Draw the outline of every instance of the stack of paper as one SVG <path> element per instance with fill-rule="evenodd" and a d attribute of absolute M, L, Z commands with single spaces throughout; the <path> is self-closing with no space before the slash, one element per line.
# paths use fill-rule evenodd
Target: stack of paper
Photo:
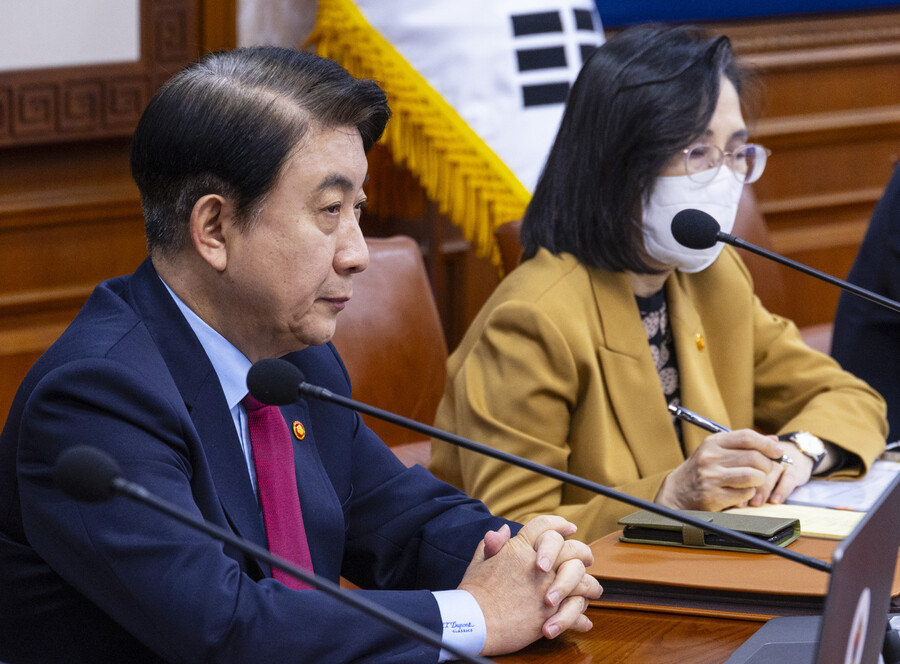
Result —
<path fill-rule="evenodd" d="M 736 508 L 730 511 L 754 515 L 796 518 L 800 520 L 801 534 L 805 536 L 834 539 L 841 539 L 851 532 L 900 470 L 900 463 L 880 460 L 875 462 L 864 478 L 852 481 L 826 480 L 813 480 L 795 490 L 784 505 L 767 504 L 759 507 Z"/>
<path fill-rule="evenodd" d="M 801 535 L 811 537 L 834 539 L 841 539 L 850 534 L 865 514 L 864 512 L 803 505 L 785 504 L 767 504 L 760 507 L 735 508 L 728 511 L 737 513 L 764 516 L 795 518 L 799 519 Z"/>
<path fill-rule="evenodd" d="M 787 499 L 787 503 L 791 504 L 854 510 L 863 512 L 868 510 L 880 496 L 900 470 L 900 463 L 880 460 L 874 463 L 867 474 L 862 479 L 850 481 L 826 480 L 813 480 L 795 490 Z"/>

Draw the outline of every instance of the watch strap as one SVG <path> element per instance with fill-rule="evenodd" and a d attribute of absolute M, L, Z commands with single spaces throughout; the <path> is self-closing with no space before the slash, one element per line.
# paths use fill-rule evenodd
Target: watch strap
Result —
<path fill-rule="evenodd" d="M 792 432 L 778 435 L 779 440 L 793 443 L 804 455 L 812 459 L 813 463 L 811 474 L 814 474 L 828 453 L 825 447 L 825 441 L 811 433 L 803 431 Z M 818 440 L 822 445 L 822 452 L 819 454 L 814 454 L 805 449 L 797 440 L 798 435 L 803 435 L 812 437 Z"/>

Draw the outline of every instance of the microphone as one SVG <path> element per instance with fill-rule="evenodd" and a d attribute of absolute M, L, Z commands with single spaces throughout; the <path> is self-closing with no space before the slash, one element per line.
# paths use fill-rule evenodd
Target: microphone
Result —
<path fill-rule="evenodd" d="M 749 535 L 716 525 L 652 502 L 626 494 L 592 481 L 488 446 L 463 437 L 331 392 L 325 388 L 307 383 L 301 369 L 284 359 L 263 359 L 251 366 L 247 379 L 248 389 L 254 398 L 269 405 L 287 405 L 296 401 L 299 395 L 305 395 L 364 413 L 385 421 L 452 444 L 511 464 L 674 520 L 788 559 L 821 571 L 830 572 L 832 567 L 829 563 L 786 549 Z"/>
<path fill-rule="evenodd" d="M 838 287 L 852 294 L 880 305 L 892 311 L 900 313 L 900 303 L 846 281 L 837 278 L 750 243 L 738 237 L 721 231 L 720 225 L 710 214 L 696 209 L 687 209 L 679 211 L 672 219 L 671 230 L 676 241 L 687 248 L 701 250 L 711 247 L 720 241 L 751 252 L 769 259 Z M 885 662 L 900 662 L 900 636 L 888 622 L 882 650 Z"/>
<path fill-rule="evenodd" d="M 837 278 L 745 241 L 738 237 L 721 231 L 719 223 L 709 214 L 696 209 L 685 209 L 677 213 L 672 220 L 671 231 L 677 242 L 690 249 L 705 249 L 711 247 L 720 241 L 751 252 L 769 259 L 836 286 L 855 295 L 876 303 L 900 314 L 900 303 L 841 279 Z"/>
<path fill-rule="evenodd" d="M 276 567 L 335 598 L 392 627 L 405 635 L 450 652 L 459 659 L 477 664 L 490 664 L 490 661 L 478 655 L 468 655 L 452 645 L 444 643 L 439 635 L 396 613 L 361 596 L 344 592 L 339 585 L 299 567 L 259 546 L 214 524 L 196 517 L 178 506 L 155 495 L 141 485 L 125 479 L 117 462 L 110 456 L 98 448 L 79 444 L 67 449 L 59 455 L 53 469 L 54 484 L 70 497 L 82 502 L 99 503 L 110 499 L 117 493 L 144 504 L 271 566 Z"/>

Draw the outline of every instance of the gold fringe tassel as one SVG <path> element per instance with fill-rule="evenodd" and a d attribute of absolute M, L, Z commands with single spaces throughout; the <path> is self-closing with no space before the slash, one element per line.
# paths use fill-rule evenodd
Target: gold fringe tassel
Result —
<path fill-rule="evenodd" d="M 392 111 L 392 118 L 383 137 L 395 160 L 404 164 L 420 182 L 429 197 L 475 247 L 479 256 L 488 256 L 499 266 L 499 251 L 492 231 L 502 223 L 522 217 L 531 195 L 513 173 L 457 113 L 370 24 L 351 0 L 319 0 L 317 23 L 309 39 L 320 55 L 336 60 L 355 76 L 376 79 L 387 94 Z"/>

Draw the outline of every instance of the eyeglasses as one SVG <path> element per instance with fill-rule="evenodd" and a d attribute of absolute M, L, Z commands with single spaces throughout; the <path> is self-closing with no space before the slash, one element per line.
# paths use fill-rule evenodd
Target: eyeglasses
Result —
<path fill-rule="evenodd" d="M 687 148 L 682 151 L 685 156 L 685 170 L 689 179 L 698 183 L 709 183 L 716 177 L 722 165 L 727 163 L 728 168 L 740 182 L 748 184 L 757 181 L 763 173 L 769 155 L 771 151 L 761 145 L 749 143 L 743 145 L 732 152 L 724 152 L 719 148 L 713 145 L 702 144 Z"/>

